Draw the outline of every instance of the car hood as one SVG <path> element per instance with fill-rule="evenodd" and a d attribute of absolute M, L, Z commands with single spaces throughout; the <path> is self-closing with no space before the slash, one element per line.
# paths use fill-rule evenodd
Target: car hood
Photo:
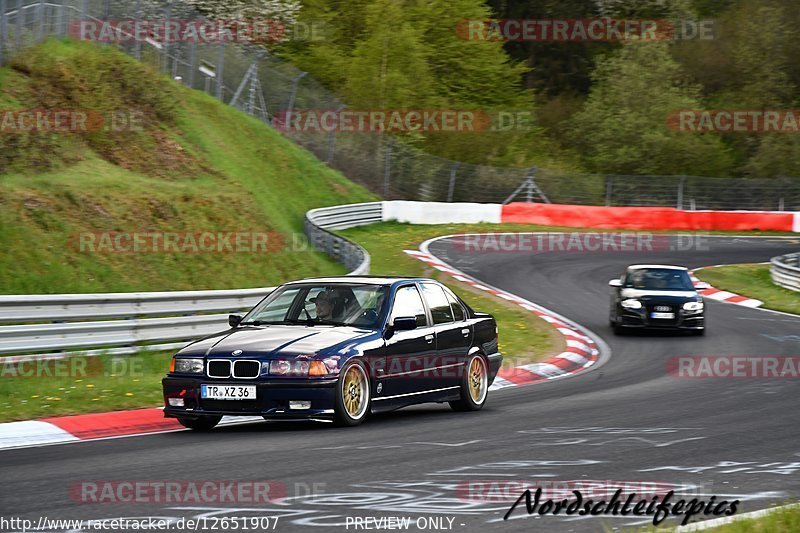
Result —
<path fill-rule="evenodd" d="M 271 325 L 264 327 L 240 327 L 207 337 L 189 345 L 180 351 L 180 355 L 200 355 L 212 357 L 230 356 L 234 350 L 242 350 L 240 356 L 261 357 L 271 358 L 281 355 L 313 355 L 321 351 L 333 351 L 338 345 L 345 345 L 356 339 L 373 334 L 374 331 L 351 327 L 314 326 L 310 327 L 298 326 Z"/>
<path fill-rule="evenodd" d="M 696 300 L 699 294 L 695 291 L 650 290 L 642 290 L 638 289 L 624 288 L 620 294 L 622 298 L 633 298 L 648 301 L 653 301 L 657 300 L 661 301 L 674 300 Z"/>

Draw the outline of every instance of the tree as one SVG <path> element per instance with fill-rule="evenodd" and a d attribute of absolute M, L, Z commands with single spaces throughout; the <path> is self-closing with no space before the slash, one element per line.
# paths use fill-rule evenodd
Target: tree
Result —
<path fill-rule="evenodd" d="M 581 151 L 586 165 L 594 171 L 627 174 L 670 174 L 725 175 L 730 171 L 731 159 L 720 139 L 715 135 L 678 132 L 667 127 L 667 117 L 675 111 L 701 108 L 698 87 L 684 83 L 680 67 L 671 57 L 668 43 L 630 43 L 623 46 L 614 54 L 599 64 L 593 76 L 593 87 L 585 107 L 575 116 L 569 135 Z"/>

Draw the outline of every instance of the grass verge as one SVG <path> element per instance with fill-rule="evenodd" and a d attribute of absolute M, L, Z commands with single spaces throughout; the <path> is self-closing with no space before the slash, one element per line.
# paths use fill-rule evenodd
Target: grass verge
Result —
<path fill-rule="evenodd" d="M 765 308 L 796 314 L 800 314 L 800 292 L 793 291 L 775 285 L 772 281 L 769 264 L 744 264 L 701 269 L 695 274 L 698 278 L 711 284 L 716 288 L 763 301 Z"/>

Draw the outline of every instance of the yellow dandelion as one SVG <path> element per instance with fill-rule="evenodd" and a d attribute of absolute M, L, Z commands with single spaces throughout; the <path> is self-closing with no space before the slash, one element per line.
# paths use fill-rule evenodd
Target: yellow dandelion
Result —
<path fill-rule="evenodd" d="M 124 394 L 127 396 L 134 396 L 134 393 L 129 392 Z"/>
<path fill-rule="evenodd" d="M 88 384 L 87 383 L 86 388 L 94 388 L 94 385 L 92 384 Z"/>
<path fill-rule="evenodd" d="M 39 395 L 32 395 L 31 397 L 32 399 L 39 398 Z"/>

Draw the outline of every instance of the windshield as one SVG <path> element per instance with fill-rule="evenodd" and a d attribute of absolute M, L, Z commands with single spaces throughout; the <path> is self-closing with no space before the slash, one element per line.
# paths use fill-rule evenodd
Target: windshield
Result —
<path fill-rule="evenodd" d="M 295 285 L 279 288 L 244 317 L 242 324 L 247 325 L 285 324 L 300 325 L 312 325 L 323 324 L 372 328 L 377 327 L 385 299 L 386 287 L 378 285 L 338 284 L 313 284 Z"/>
<path fill-rule="evenodd" d="M 645 290 L 670 290 L 693 291 L 694 287 L 688 274 L 685 270 L 665 269 L 637 269 L 628 272 L 625 283 L 625 287 L 629 288 Z"/>

